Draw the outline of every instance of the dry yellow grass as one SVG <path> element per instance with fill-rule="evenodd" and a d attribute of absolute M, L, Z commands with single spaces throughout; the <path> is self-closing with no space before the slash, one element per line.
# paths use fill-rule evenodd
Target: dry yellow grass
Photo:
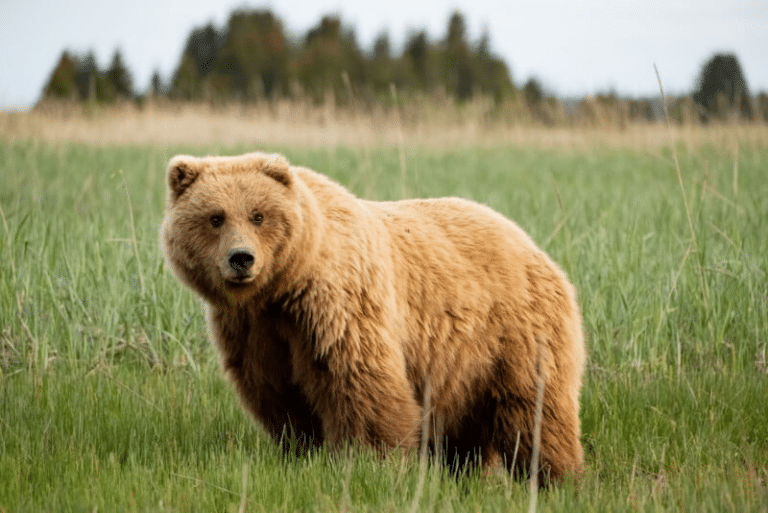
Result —
<path fill-rule="evenodd" d="M 0 111 L 0 138 L 13 141 L 34 139 L 49 142 L 75 142 L 102 145 L 146 144 L 169 145 L 185 144 L 220 145 L 251 144 L 255 147 L 286 147 L 291 146 L 328 147 L 344 146 L 361 147 L 396 147 L 400 145 L 440 149 L 461 147 L 510 145 L 569 150 L 604 148 L 657 149 L 674 143 L 693 148 L 705 145 L 721 147 L 768 147 L 768 124 L 701 125 L 695 124 L 673 126 L 670 132 L 664 124 L 631 124 L 620 127 L 614 124 L 599 126 L 566 126 L 545 127 L 531 123 L 508 124 L 492 120 L 469 109 L 429 110 L 401 115 L 382 112 L 364 113 L 292 103 L 214 108 L 203 105 L 149 105 L 141 109 L 130 106 L 109 109 L 53 108 L 24 111 Z"/>

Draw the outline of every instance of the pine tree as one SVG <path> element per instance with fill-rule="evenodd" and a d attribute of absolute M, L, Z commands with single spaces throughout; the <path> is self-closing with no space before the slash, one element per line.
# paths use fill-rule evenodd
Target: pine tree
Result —
<path fill-rule="evenodd" d="M 169 89 L 169 97 L 180 100 L 199 100 L 203 98 L 205 88 L 202 80 L 214 71 L 217 64 L 217 55 L 224 41 L 224 35 L 217 30 L 211 23 L 201 27 L 194 28 L 188 38 L 178 66 L 172 77 Z"/>
<path fill-rule="evenodd" d="M 118 48 L 114 54 L 110 66 L 106 72 L 106 80 L 111 89 L 114 96 L 125 99 L 132 99 L 134 98 L 132 77 L 123 60 L 120 50 Z"/>
<path fill-rule="evenodd" d="M 344 98 L 347 92 L 343 77 L 346 73 L 352 88 L 358 87 L 366 82 L 366 60 L 359 47 L 353 30 L 344 27 L 339 16 L 324 16 L 318 25 L 308 31 L 297 62 L 299 79 L 305 91 L 316 99 L 320 99 L 328 92 L 334 92 L 336 98 Z"/>
<path fill-rule="evenodd" d="M 75 75 L 75 78 L 81 100 L 87 100 L 96 101 L 101 100 L 105 89 L 93 51 L 89 51 L 82 59 L 78 59 L 78 68 Z"/>
<path fill-rule="evenodd" d="M 432 92 L 436 85 L 435 75 L 434 54 L 432 46 L 429 42 L 425 31 L 422 30 L 411 33 L 406 42 L 402 57 L 406 64 L 404 82 L 408 88 L 424 92 Z"/>
<path fill-rule="evenodd" d="M 391 53 L 391 46 L 389 36 L 387 32 L 383 30 L 376 38 L 373 45 L 372 54 L 369 64 L 370 68 L 368 75 L 370 79 L 370 86 L 374 92 L 380 95 L 390 95 L 390 85 L 396 82 L 394 62 Z"/>
<path fill-rule="evenodd" d="M 466 24 L 460 12 L 454 12 L 449 19 L 446 38 L 443 44 L 444 48 L 444 62 L 443 79 L 449 92 L 459 100 L 468 100 L 473 94 L 476 83 L 475 71 L 472 65 L 469 47 L 466 37 Z"/>
<path fill-rule="evenodd" d="M 281 23 L 271 11 L 265 10 L 256 11 L 236 11 L 230 18 L 222 45 L 216 57 L 216 74 L 226 78 L 232 89 L 229 94 L 233 93 L 242 99 L 256 99 L 263 96 L 270 97 L 276 94 L 287 94 L 290 80 L 289 75 L 290 48 Z"/>
<path fill-rule="evenodd" d="M 734 54 L 716 54 L 703 66 L 698 83 L 698 87 L 693 96 L 695 101 L 702 109 L 702 119 L 707 120 L 711 117 L 724 119 L 736 109 L 742 117 L 751 120 L 753 116 L 749 92 L 738 60 Z"/>
<path fill-rule="evenodd" d="M 497 103 L 502 101 L 510 96 L 514 93 L 515 87 L 509 69 L 503 60 L 493 55 L 490 49 L 490 37 L 486 29 L 484 29 L 477 47 L 475 55 L 475 65 L 477 69 L 476 76 L 479 88 L 482 93 L 493 97 Z"/>
<path fill-rule="evenodd" d="M 79 93 L 76 80 L 76 75 L 79 64 L 77 58 L 70 54 L 66 49 L 62 54 L 43 90 L 42 96 L 42 100 L 53 99 L 74 100 L 79 99 Z"/>
<path fill-rule="evenodd" d="M 152 75 L 150 81 L 149 94 L 153 97 L 157 97 L 163 95 L 164 91 L 164 87 L 161 76 L 159 70 L 155 70 Z"/>

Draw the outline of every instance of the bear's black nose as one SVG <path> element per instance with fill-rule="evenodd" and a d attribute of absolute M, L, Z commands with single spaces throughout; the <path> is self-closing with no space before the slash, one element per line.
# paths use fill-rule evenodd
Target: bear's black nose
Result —
<path fill-rule="evenodd" d="M 246 248 L 235 248 L 228 253 L 228 257 L 229 265 L 239 274 L 244 274 L 254 263 L 255 259 L 253 253 Z"/>

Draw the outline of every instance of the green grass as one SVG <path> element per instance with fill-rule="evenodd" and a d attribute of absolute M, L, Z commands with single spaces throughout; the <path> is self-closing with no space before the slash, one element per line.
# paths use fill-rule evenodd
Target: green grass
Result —
<path fill-rule="evenodd" d="M 334 455 L 322 450 L 304 459 L 285 459 L 242 410 L 233 391 L 221 376 L 216 355 L 208 343 L 200 302 L 165 270 L 156 240 L 164 206 L 164 165 L 173 153 L 240 153 L 254 148 L 122 147 L 0 142 L 0 463 L 0 511 L 78 510 L 237 511 L 244 497 L 246 511 L 401 511 L 511 511 L 528 508 L 528 487 L 501 474 L 452 478 L 439 466 L 421 471 L 417 456 L 398 454 L 382 459 L 361 448 Z M 670 149 L 647 153 L 625 150 L 566 152 L 508 148 L 441 150 L 408 149 L 406 191 L 409 196 L 464 196 L 483 202 L 517 221 L 566 270 L 579 291 L 590 359 L 582 395 L 583 440 L 587 449 L 587 471 L 579 490 L 567 484 L 539 495 L 539 511 L 768 511 L 768 377 L 765 356 L 768 339 L 768 150 L 743 147 L 736 157 L 721 148 L 678 150 L 683 196 Z M 397 199 L 402 191 L 398 150 L 283 150 L 291 160 L 328 174 L 361 195 L 376 199 Z"/>

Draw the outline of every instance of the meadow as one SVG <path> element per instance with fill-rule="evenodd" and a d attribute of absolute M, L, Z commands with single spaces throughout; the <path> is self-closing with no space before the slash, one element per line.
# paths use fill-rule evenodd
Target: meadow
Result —
<path fill-rule="evenodd" d="M 179 285 L 164 266 L 157 242 L 165 201 L 165 164 L 175 153 L 234 154 L 257 149 L 283 152 L 291 161 L 325 173 L 365 198 L 384 200 L 412 197 L 462 196 L 484 203 L 516 221 L 562 266 L 576 286 L 582 308 L 589 359 L 580 403 L 587 470 L 578 488 L 569 482 L 537 494 L 537 511 L 768 511 L 768 146 L 765 127 L 722 126 L 684 131 L 656 126 L 588 132 L 518 128 L 500 136 L 412 135 L 395 131 L 378 140 L 360 120 L 351 120 L 348 134 L 327 139 L 310 130 L 305 140 L 282 138 L 240 116 L 228 129 L 214 127 L 202 135 L 185 118 L 145 125 L 120 116 L 61 123 L 75 129 L 68 137 L 42 131 L 32 114 L 4 114 L 0 124 L 0 511 L 519 511 L 530 507 L 529 487 L 502 472 L 453 478 L 441 465 L 427 465 L 414 454 L 380 458 L 362 447 L 335 454 L 322 450 L 304 458 L 286 458 L 242 410 L 208 341 L 200 301 Z"/>

